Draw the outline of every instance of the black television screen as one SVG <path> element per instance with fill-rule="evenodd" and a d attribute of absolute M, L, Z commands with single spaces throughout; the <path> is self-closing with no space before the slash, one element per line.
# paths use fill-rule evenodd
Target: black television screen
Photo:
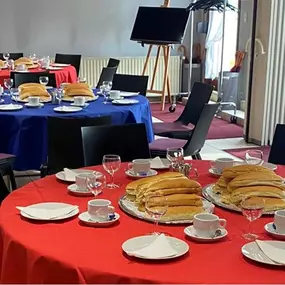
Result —
<path fill-rule="evenodd" d="M 179 44 L 182 42 L 187 24 L 190 12 L 183 8 L 174 8 L 152 7 L 139 7 L 139 8 L 135 22 L 131 36 L 131 40 L 139 42 L 148 43 L 171 44 Z"/>

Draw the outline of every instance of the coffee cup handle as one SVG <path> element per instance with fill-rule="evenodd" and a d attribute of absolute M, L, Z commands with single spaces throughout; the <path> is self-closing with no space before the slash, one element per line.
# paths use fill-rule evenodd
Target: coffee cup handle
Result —
<path fill-rule="evenodd" d="M 134 163 L 129 163 L 128 166 L 128 170 L 131 170 L 132 171 L 134 167 Z"/>
<path fill-rule="evenodd" d="M 219 222 L 220 228 L 225 228 L 227 224 L 227 221 L 224 219 L 219 219 Z"/>
<path fill-rule="evenodd" d="M 210 164 L 211 169 L 212 168 L 216 168 L 216 165 L 215 161 L 211 161 Z"/>

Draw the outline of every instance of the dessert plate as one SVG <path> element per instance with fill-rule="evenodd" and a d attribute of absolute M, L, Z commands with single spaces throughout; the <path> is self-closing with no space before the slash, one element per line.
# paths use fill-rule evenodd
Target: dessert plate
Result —
<path fill-rule="evenodd" d="M 159 170 L 168 169 L 170 165 L 170 161 L 169 163 L 168 159 L 164 158 L 161 158 L 160 161 L 161 161 L 161 165 L 159 165 L 153 160 L 155 159 L 150 160 L 151 164 L 151 168 L 154 169 Z"/>
<path fill-rule="evenodd" d="M 70 113 L 82 111 L 82 108 L 81 107 L 67 106 L 61 106 L 57 107 L 53 109 L 55 112 L 66 113 Z"/>
<path fill-rule="evenodd" d="M 269 223 L 264 226 L 265 231 L 275 238 L 281 240 L 285 240 L 285 234 L 278 233 L 275 228 L 273 222 Z"/>
<path fill-rule="evenodd" d="M 101 221 L 103 220 L 92 220 L 88 212 L 82 212 L 78 217 L 81 222 L 87 225 L 93 226 L 96 227 L 106 227 L 110 226 L 116 222 L 120 219 L 120 215 L 117 213 L 115 213 L 115 217 L 113 219 L 107 220 Z"/>
<path fill-rule="evenodd" d="M 87 102 L 96 101 L 99 97 L 100 96 L 89 97 L 85 96 L 85 102 Z M 74 100 L 73 98 L 63 98 L 62 101 L 67 102 L 72 102 L 73 104 Z M 78 96 L 80 96 L 79 94 Z"/>
<path fill-rule="evenodd" d="M 220 229 L 221 233 L 222 234 L 211 237 L 201 237 L 196 235 L 196 232 L 193 226 L 192 225 L 190 226 L 185 228 L 184 231 L 185 235 L 186 235 L 192 239 L 196 241 L 208 243 L 209 242 L 215 242 L 220 240 L 226 237 L 228 233 L 226 229 Z"/>
<path fill-rule="evenodd" d="M 69 104 L 72 106 L 74 106 L 84 108 L 88 107 L 89 105 L 90 104 L 86 103 L 83 105 L 78 105 L 74 103 Z"/>
<path fill-rule="evenodd" d="M 95 195 L 90 191 L 84 191 L 78 190 L 78 188 L 76 184 L 73 184 L 67 187 L 67 188 L 70 193 L 77 196 L 90 197 L 91 197 Z"/>
<path fill-rule="evenodd" d="M 17 100 L 13 95 L 12 99 L 13 101 L 21 103 L 28 103 L 28 98 L 22 99 L 18 98 Z M 42 103 L 46 103 L 51 102 L 51 96 L 47 96 L 49 97 L 40 97 L 40 102 Z"/>

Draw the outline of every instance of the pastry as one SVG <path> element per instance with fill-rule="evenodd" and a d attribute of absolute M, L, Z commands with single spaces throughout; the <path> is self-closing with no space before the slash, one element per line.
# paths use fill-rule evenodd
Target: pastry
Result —
<path fill-rule="evenodd" d="M 5 66 L 5 62 L 2 60 L 0 60 L 0 68 L 4 68 Z"/>
<path fill-rule="evenodd" d="M 26 57 L 22 57 L 16 60 L 15 61 L 15 65 L 25 64 L 26 65 L 33 65 L 33 61 L 29 58 Z"/>
<path fill-rule="evenodd" d="M 74 89 L 84 89 L 89 90 L 90 88 L 90 86 L 88 84 L 84 83 L 72 83 L 64 85 L 64 91 L 68 91 Z"/>
<path fill-rule="evenodd" d="M 88 89 L 81 89 L 83 88 L 79 89 L 79 88 L 77 89 L 72 89 L 65 91 L 64 96 L 65 97 L 83 96 L 94 97 L 94 94 L 92 90 Z"/>
<path fill-rule="evenodd" d="M 43 86 L 39 84 L 40 85 L 32 85 L 22 84 L 19 88 L 19 96 L 21 100 L 23 100 L 29 97 L 34 96 L 44 97 L 47 98 L 51 96 L 49 94 Z"/>
<path fill-rule="evenodd" d="M 264 211 L 268 212 L 270 211 L 274 211 L 278 210 L 285 209 L 285 199 L 264 197 L 250 197 L 250 198 L 246 200 L 247 205 L 263 204 L 264 206 Z"/>
<path fill-rule="evenodd" d="M 274 172 L 262 166 L 248 165 L 239 165 L 233 167 L 224 169 L 223 173 L 222 171 L 222 176 L 227 179 L 233 179 L 238 176 L 242 174 L 250 173 L 255 172 L 260 172 L 265 173 L 263 172 L 270 173 L 274 173 Z"/>
<path fill-rule="evenodd" d="M 19 91 L 24 90 L 22 89 L 36 87 L 41 89 L 45 91 L 46 89 L 42 84 L 38 83 L 25 83 L 23 84 L 22 84 L 18 87 Z"/>

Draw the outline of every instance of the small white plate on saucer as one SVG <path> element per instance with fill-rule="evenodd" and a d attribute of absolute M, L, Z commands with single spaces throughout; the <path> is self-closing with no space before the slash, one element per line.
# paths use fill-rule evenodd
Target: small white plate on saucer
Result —
<path fill-rule="evenodd" d="M 14 104 L 4 104 L 0 105 L 0 111 L 15 111 L 23 109 L 23 106 L 22 105 Z"/>
<path fill-rule="evenodd" d="M 102 221 L 100 220 L 92 220 L 88 212 L 82 212 L 78 217 L 81 222 L 88 225 L 98 227 L 106 227 L 110 226 L 116 222 L 120 219 L 120 215 L 117 213 L 115 213 L 115 218 L 111 220 Z"/>
<path fill-rule="evenodd" d="M 69 106 L 61 106 L 57 107 L 53 109 L 55 112 L 66 113 L 70 113 L 82 111 L 82 108 L 81 107 Z"/>
<path fill-rule="evenodd" d="M 159 173 L 155 170 L 151 169 L 148 174 L 148 175 L 141 176 L 139 175 L 134 174 L 131 170 L 127 170 L 125 173 L 127 176 L 132 178 L 135 179 L 145 178 L 154 176 L 158 174 Z"/>
<path fill-rule="evenodd" d="M 44 104 L 43 103 L 39 103 L 38 105 L 27 103 L 24 105 L 29 108 L 40 108 L 44 106 Z"/>
<path fill-rule="evenodd" d="M 89 103 L 85 103 L 84 105 L 78 105 L 74 103 L 69 104 L 72 106 L 78 107 L 85 108 L 89 106 Z"/>
<path fill-rule="evenodd" d="M 163 166 L 159 167 L 156 167 L 156 166 L 152 164 L 152 160 L 150 160 L 151 162 L 151 168 L 153 169 L 160 170 L 164 169 L 168 169 L 170 165 L 170 161 L 169 163 L 168 159 L 164 158 L 161 158 L 161 163 L 162 161 Z"/>
<path fill-rule="evenodd" d="M 273 224 L 275 223 L 271 222 L 269 223 L 267 223 L 264 227 L 265 231 L 277 239 L 281 240 L 285 240 L 285 234 L 278 233 L 274 227 Z"/>
<path fill-rule="evenodd" d="M 209 171 L 210 174 L 216 177 L 219 177 L 223 174 L 215 168 L 210 168 Z"/>
<path fill-rule="evenodd" d="M 189 226 L 184 229 L 185 236 L 186 235 L 192 239 L 199 242 L 204 242 L 206 243 L 211 242 L 215 242 L 220 240 L 226 237 L 228 233 L 226 229 L 220 229 L 221 231 L 221 235 L 212 238 L 210 237 L 201 237 L 196 235 L 196 232 L 193 226 L 193 225 Z"/>
<path fill-rule="evenodd" d="M 67 188 L 70 193 L 77 196 L 82 196 L 87 197 L 94 196 L 94 194 L 90 191 L 78 191 L 77 185 L 75 184 L 73 184 L 67 187 Z"/>
<path fill-rule="evenodd" d="M 276 263 L 273 261 L 263 253 L 263 252 L 259 247 L 255 241 L 254 241 L 244 245 L 241 250 L 243 255 L 252 260 L 261 263 L 271 265 L 280 266 L 284 266 L 284 265 Z M 285 242 L 277 241 L 266 241 L 266 242 L 275 247 L 280 249 L 285 250 Z"/>
<path fill-rule="evenodd" d="M 54 63 L 50 65 L 53 67 L 67 67 L 71 65 L 72 64 L 58 63 Z"/>
<path fill-rule="evenodd" d="M 66 179 L 65 176 L 64 171 L 61 171 L 55 174 L 56 178 L 64 182 L 74 183 L 75 182 L 75 178 L 70 180 Z M 91 174 L 95 172 L 93 170 L 79 169 L 72 169 L 72 173 L 73 172 L 76 174 Z"/>
<path fill-rule="evenodd" d="M 131 105 L 139 103 L 139 101 L 138 100 L 130 99 L 124 99 L 120 100 L 114 100 L 113 99 L 112 104 L 119 105 Z"/>
<path fill-rule="evenodd" d="M 166 236 L 170 246 L 177 252 L 177 254 L 169 256 L 164 256 L 157 258 L 153 258 L 146 256 L 136 256 L 133 252 L 137 250 L 147 246 L 154 242 L 157 237 L 156 235 L 144 235 L 146 236 L 141 236 L 132 238 L 126 241 L 122 244 L 122 248 L 123 250 L 127 255 L 136 257 L 136 258 L 152 260 L 164 260 L 176 258 L 184 255 L 189 251 L 189 247 L 187 243 L 184 241 L 174 237 Z"/>

